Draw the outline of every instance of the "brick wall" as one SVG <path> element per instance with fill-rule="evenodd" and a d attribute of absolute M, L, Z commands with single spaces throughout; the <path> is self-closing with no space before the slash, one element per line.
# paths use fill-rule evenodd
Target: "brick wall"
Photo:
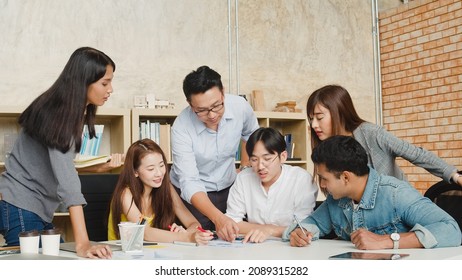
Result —
<path fill-rule="evenodd" d="M 450 164 L 462 169 L 462 0 L 441 0 L 437 1 L 423 0 L 416 0 L 379 14 L 380 22 L 381 68 L 383 103 L 383 118 L 385 128 L 393 134 L 410 142 L 433 152 Z M 398 159 L 398 163 L 407 175 L 409 181 L 422 193 L 440 179 L 402 159 Z"/>

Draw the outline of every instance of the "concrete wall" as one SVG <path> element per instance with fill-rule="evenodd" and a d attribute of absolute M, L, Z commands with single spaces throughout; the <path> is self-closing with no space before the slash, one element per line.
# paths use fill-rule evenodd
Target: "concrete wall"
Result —
<path fill-rule="evenodd" d="M 235 1 L 231 1 L 232 48 L 230 61 L 228 50 L 228 0 L 139 0 L 135 1 L 117 0 L 74 1 L 68 0 L 14 1 L 0 0 L 0 97 L 2 106 L 19 105 L 25 106 L 54 82 L 72 52 L 80 46 L 91 46 L 102 50 L 112 57 L 117 65 L 114 82 L 114 94 L 105 106 L 131 108 L 134 95 L 153 93 L 159 98 L 173 100 L 179 108 L 186 106 L 181 86 L 184 75 L 201 65 L 208 65 L 221 73 L 227 90 L 235 93 L 237 89 L 236 61 L 237 57 L 235 45 L 239 43 L 239 75 L 240 93 L 248 94 L 254 89 L 264 90 L 268 111 L 279 101 L 296 100 L 299 108 L 304 108 L 310 92 L 328 83 L 338 83 L 346 87 L 352 94 L 359 112 L 365 118 L 375 122 L 375 105 L 373 89 L 373 59 L 371 25 L 371 2 L 363 0 L 269 0 L 239 1 L 238 10 L 239 39 L 235 40 Z"/>
<path fill-rule="evenodd" d="M 377 0 L 378 6 L 379 11 L 382 12 L 390 9 L 395 8 L 401 5 L 402 5 L 405 0 Z M 410 0 L 407 2 L 412 1 L 414 0 Z"/>

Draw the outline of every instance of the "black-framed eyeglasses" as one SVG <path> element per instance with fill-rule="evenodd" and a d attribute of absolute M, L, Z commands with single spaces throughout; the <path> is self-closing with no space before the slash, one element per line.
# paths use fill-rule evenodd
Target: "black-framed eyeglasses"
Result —
<path fill-rule="evenodd" d="M 251 156 L 249 159 L 251 167 L 252 166 L 256 166 L 260 163 L 266 167 L 267 167 L 272 164 L 275 160 L 275 159 L 279 157 L 279 155 L 277 155 L 271 159 L 265 158 L 267 157 L 261 158 L 257 158 L 259 157 Z"/>
<path fill-rule="evenodd" d="M 203 109 L 196 111 L 193 112 L 197 113 L 195 114 L 202 117 L 205 116 L 209 115 L 210 112 L 212 112 L 216 113 L 223 109 L 224 105 L 224 102 L 221 103 L 214 106 L 209 109 Z"/>

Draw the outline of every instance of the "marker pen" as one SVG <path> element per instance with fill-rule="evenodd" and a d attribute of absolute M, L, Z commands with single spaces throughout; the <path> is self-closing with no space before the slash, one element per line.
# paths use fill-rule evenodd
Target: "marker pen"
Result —
<path fill-rule="evenodd" d="M 208 232 L 201 227 L 202 226 L 197 226 L 196 228 L 200 231 L 203 232 Z"/>

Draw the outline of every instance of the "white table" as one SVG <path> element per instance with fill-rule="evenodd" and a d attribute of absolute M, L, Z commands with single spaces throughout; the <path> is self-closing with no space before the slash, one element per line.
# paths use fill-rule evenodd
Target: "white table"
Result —
<path fill-rule="evenodd" d="M 240 247 L 232 247 L 228 248 L 224 247 L 200 246 L 194 247 L 170 244 L 159 244 L 159 248 L 153 249 L 158 251 L 157 255 L 161 257 L 165 256 L 167 259 L 170 255 L 173 258 L 197 260 L 205 259 L 216 260 L 276 260 L 280 259 L 285 260 L 327 260 L 330 256 L 347 252 L 376 252 L 387 253 L 410 254 L 404 259 L 417 260 L 429 260 L 452 259 L 462 260 L 462 247 L 441 248 L 433 249 L 411 249 L 389 250 L 357 250 L 351 242 L 338 240 L 321 240 L 313 241 L 312 244 L 306 247 L 291 247 L 288 242 L 275 241 L 271 240 L 258 244 L 247 244 Z"/>
<path fill-rule="evenodd" d="M 320 240 L 314 241 L 307 247 L 291 247 L 288 242 L 284 242 L 276 240 L 270 240 L 263 243 L 255 244 L 247 244 L 228 247 L 210 246 L 190 246 L 178 245 L 170 243 L 160 243 L 154 246 L 148 246 L 144 248 L 143 256 L 136 256 L 124 253 L 120 251 L 113 253 L 114 259 L 163 259 L 204 260 L 327 260 L 330 256 L 347 252 L 374 252 L 387 253 L 408 254 L 410 255 L 402 260 L 441 260 L 445 259 L 462 260 L 462 247 L 439 248 L 433 249 L 410 249 L 388 250 L 357 250 L 351 242 L 338 240 Z M 75 253 L 60 251 L 60 256 L 65 257 L 78 258 Z"/>

